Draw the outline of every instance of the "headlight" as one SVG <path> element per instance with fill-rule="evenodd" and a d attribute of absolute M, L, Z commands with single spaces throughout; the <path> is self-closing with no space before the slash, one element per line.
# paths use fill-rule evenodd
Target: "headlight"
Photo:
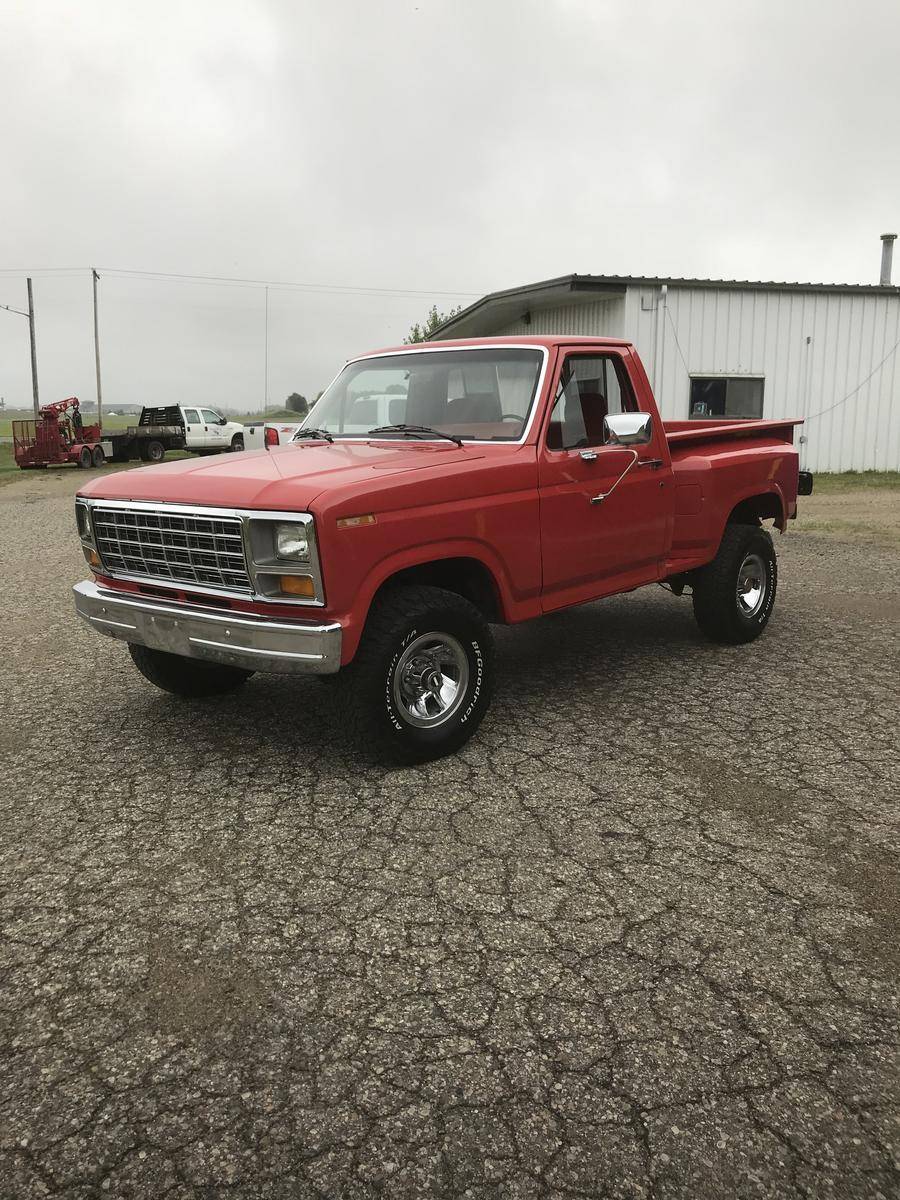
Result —
<path fill-rule="evenodd" d="M 305 526 L 298 524 L 286 523 L 275 525 L 275 547 L 276 555 L 280 559 L 305 562 L 309 562 L 309 542 Z"/>
<path fill-rule="evenodd" d="M 311 514 L 280 511 L 269 513 L 246 512 L 241 515 L 244 522 L 244 543 L 253 590 L 260 598 L 281 603 L 324 605 L 325 597 L 314 520 Z"/>
<path fill-rule="evenodd" d="M 88 542 L 92 542 L 93 538 L 87 506 L 81 502 L 76 502 L 75 510 L 78 533 L 82 541 Z"/>

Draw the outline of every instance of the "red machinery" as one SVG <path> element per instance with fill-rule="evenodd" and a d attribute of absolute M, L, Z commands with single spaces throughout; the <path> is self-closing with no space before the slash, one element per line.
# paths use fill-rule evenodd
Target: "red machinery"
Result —
<path fill-rule="evenodd" d="M 40 407 L 39 421 L 16 421 L 12 423 L 15 460 L 21 469 L 32 469 L 73 462 L 80 467 L 101 466 L 106 458 L 101 441 L 101 431 L 98 425 L 84 426 L 80 412 L 80 402 L 76 396 Z"/>

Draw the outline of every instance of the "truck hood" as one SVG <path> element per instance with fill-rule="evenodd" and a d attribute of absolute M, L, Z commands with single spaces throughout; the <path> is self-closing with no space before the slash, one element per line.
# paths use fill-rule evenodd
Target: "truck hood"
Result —
<path fill-rule="evenodd" d="M 180 461 L 97 477 L 79 491 L 80 495 L 100 499 L 165 502 L 220 507 L 293 511 L 306 511 L 324 491 L 350 485 L 363 491 L 378 478 L 413 471 L 443 468 L 451 464 L 484 457 L 480 447 L 409 440 L 402 442 L 303 442 L 262 450 Z"/>

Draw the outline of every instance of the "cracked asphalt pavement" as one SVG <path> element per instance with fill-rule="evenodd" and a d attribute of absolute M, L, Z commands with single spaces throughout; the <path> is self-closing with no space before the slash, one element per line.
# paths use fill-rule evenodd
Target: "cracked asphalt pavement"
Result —
<path fill-rule="evenodd" d="M 84 572 L 70 500 L 83 475 L 26 478 L 0 490 L 0 561 L 3 583 L 0 680 L 0 1197 L 572 1197 L 896 1197 L 900 1192 L 897 1044 L 900 551 L 895 546 L 803 533 L 802 519 L 780 540 L 780 594 L 768 633 L 750 648 L 718 648 L 700 639 L 688 604 L 654 588 L 498 634 L 498 693 L 479 735 L 460 755 L 417 769 L 373 767 L 346 738 L 328 685 L 258 676 L 233 698 L 185 704 L 156 691 L 133 670 L 125 648 L 81 628 L 68 589 Z"/>

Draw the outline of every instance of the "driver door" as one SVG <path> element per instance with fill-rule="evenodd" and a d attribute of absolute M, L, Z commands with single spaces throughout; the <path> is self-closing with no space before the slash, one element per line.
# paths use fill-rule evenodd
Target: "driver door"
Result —
<path fill-rule="evenodd" d="M 631 384 L 622 352 L 614 350 L 600 354 L 567 354 L 560 363 L 555 401 L 539 449 L 539 484 L 544 606 L 545 612 L 660 579 L 661 564 L 667 553 L 674 493 L 670 460 L 658 419 L 647 444 L 624 446 L 605 442 L 604 419 L 641 411 Z"/>

